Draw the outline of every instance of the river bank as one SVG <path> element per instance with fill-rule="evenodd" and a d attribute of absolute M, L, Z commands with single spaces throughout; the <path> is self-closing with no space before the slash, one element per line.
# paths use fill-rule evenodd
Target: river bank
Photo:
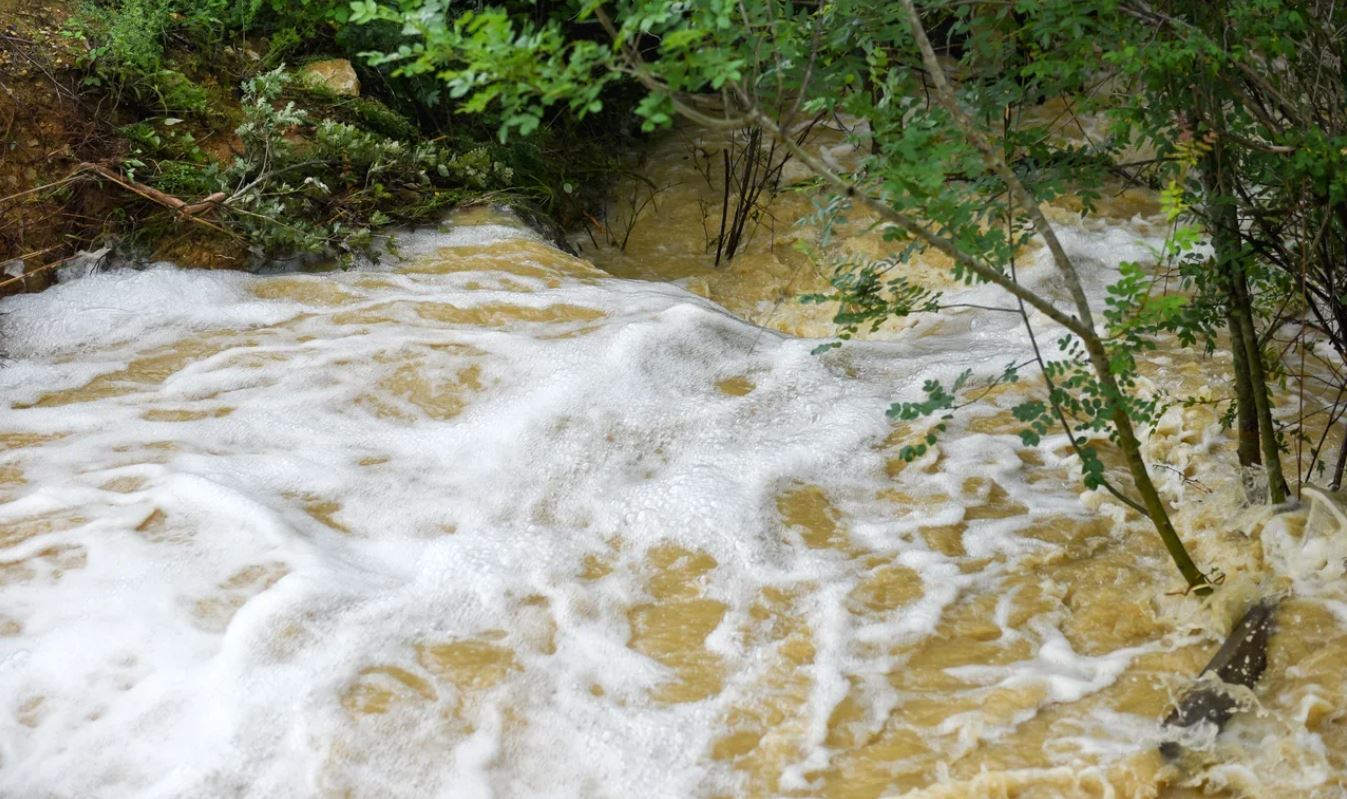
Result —
<path fill-rule="evenodd" d="M 37 291 L 52 283 L 56 270 L 82 252 L 125 262 L 171 261 L 189 267 L 251 269 L 280 262 L 346 262 L 381 251 L 392 228 L 434 220 L 453 207 L 484 203 L 517 204 L 548 225 L 576 225 L 604 204 L 611 177 L 624 169 L 635 139 L 620 92 L 609 97 L 610 112 L 580 122 L 560 114 L 527 140 L 498 141 L 492 118 L 459 115 L 424 84 L 367 65 L 357 55 L 383 35 L 378 27 L 342 29 L 318 15 L 299 41 L 294 17 L 258 17 L 236 23 L 212 5 L 176 10 L 173 3 L 132 0 L 102 4 L 55 0 L 34 4 L 6 1 L 0 15 L 9 24 L 0 40 L 0 119 L 5 157 L 0 163 L 0 292 Z"/>

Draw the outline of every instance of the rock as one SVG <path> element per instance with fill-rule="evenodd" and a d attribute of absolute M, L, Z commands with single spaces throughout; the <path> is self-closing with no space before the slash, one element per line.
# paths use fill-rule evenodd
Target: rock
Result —
<path fill-rule="evenodd" d="M 340 96 L 359 97 L 361 90 L 361 84 L 350 61 L 344 59 L 332 59 L 310 63 L 300 73 L 301 80 L 308 85 L 326 89 Z"/>
<path fill-rule="evenodd" d="M 106 246 L 93 251 L 82 251 L 66 260 L 65 264 L 56 270 L 56 282 L 64 283 L 84 278 L 101 270 L 109 264 L 113 250 Z"/>
<path fill-rule="evenodd" d="M 785 163 L 780 173 L 780 182 L 782 186 L 793 186 L 809 182 L 817 177 L 810 168 L 797 160 L 792 158 Z"/>
<path fill-rule="evenodd" d="M 1253 688 L 1267 667 L 1267 645 L 1275 627 L 1276 600 L 1264 599 L 1253 606 L 1236 625 L 1225 642 L 1198 676 L 1213 675 L 1215 684 L 1198 687 L 1186 694 L 1164 722 L 1166 728 L 1185 728 L 1204 723 L 1210 723 L 1220 730 L 1239 708 L 1240 703 L 1229 687 Z M 1170 740 L 1161 744 L 1160 751 L 1166 758 L 1175 759 L 1183 748 L 1177 741 Z"/>
<path fill-rule="evenodd" d="M 1302 496 L 1308 499 L 1310 508 L 1301 534 L 1264 535 L 1263 545 L 1265 557 L 1276 561 L 1278 573 L 1289 574 L 1298 584 L 1331 584 L 1347 578 L 1347 493 L 1323 489 L 1307 483 L 1302 488 Z"/>
<path fill-rule="evenodd" d="M 537 207 L 522 201 L 515 201 L 505 206 L 511 212 L 522 222 L 546 241 L 558 249 L 570 255 L 578 255 L 577 251 L 569 241 L 563 228 L 556 220 Z"/>
<path fill-rule="evenodd" d="M 1347 530 L 1347 492 L 1324 489 L 1314 485 L 1305 485 L 1301 492 L 1310 499 L 1310 510 L 1306 524 L 1306 531 L 1313 530 L 1322 535 L 1331 535 L 1336 531 Z"/>

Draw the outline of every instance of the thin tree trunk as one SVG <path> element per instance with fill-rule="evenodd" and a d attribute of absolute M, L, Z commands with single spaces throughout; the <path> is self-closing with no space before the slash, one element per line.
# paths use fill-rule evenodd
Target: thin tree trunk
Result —
<path fill-rule="evenodd" d="M 1262 358 L 1250 311 L 1251 303 L 1243 270 L 1236 268 L 1232 276 L 1239 295 L 1237 316 L 1240 322 L 1246 350 L 1249 356 L 1247 360 L 1252 386 L 1252 393 L 1259 426 L 1259 436 L 1269 491 L 1269 501 L 1273 504 L 1279 504 L 1286 501 L 1287 487 L 1282 468 L 1276 432 L 1271 413 L 1271 400 Z"/>
<path fill-rule="evenodd" d="M 967 138 L 980 152 L 987 167 L 1001 179 L 1018 205 L 1026 210 L 1035 229 L 1042 238 L 1067 286 L 1077 313 L 1080 336 L 1104 396 L 1112 405 L 1111 418 L 1125 462 L 1148 515 L 1175 564 L 1190 586 L 1205 594 L 1211 591 L 1210 583 L 1188 554 L 1151 479 L 1125 405 L 1123 394 L 1111 370 L 1108 354 L 1094 327 L 1091 308 L 1078 273 L 1039 205 L 1002 156 L 981 133 L 954 96 L 911 0 L 901 0 L 927 70 L 930 74 L 939 100 Z"/>
<path fill-rule="evenodd" d="M 1211 219 L 1213 245 L 1216 253 L 1215 263 L 1226 297 L 1226 313 L 1235 379 L 1239 463 L 1245 467 L 1261 464 L 1259 422 L 1252 375 L 1250 352 L 1246 345 L 1246 324 L 1250 311 L 1239 288 L 1236 272 L 1240 271 L 1241 249 L 1237 240 L 1232 241 L 1238 234 L 1236 211 L 1232 203 L 1223 201 L 1223 181 L 1219 178 L 1220 167 L 1214 150 L 1203 157 L 1201 166 L 1203 187 Z"/>
<path fill-rule="evenodd" d="M 1344 439 L 1340 446 L 1337 460 L 1330 484 L 1330 489 L 1335 491 L 1340 489 L 1344 475 L 1344 470 L 1347 469 L 1347 423 L 1343 423 L 1345 432 Z"/>
<path fill-rule="evenodd" d="M 1246 454 L 1246 399 L 1251 399 L 1268 487 L 1269 502 L 1279 504 L 1286 501 L 1287 487 L 1282 468 L 1278 443 L 1271 413 L 1271 399 L 1253 318 L 1252 303 L 1244 267 L 1245 255 L 1240 239 L 1234 193 L 1231 188 L 1224 143 L 1220 135 L 1221 123 L 1220 110 L 1213 103 L 1208 112 L 1218 134 L 1209 153 L 1202 157 L 1202 182 L 1211 221 L 1212 239 L 1218 265 L 1227 287 L 1229 319 L 1232 323 L 1232 339 L 1236 336 L 1243 345 L 1233 344 L 1238 393 L 1241 358 L 1249 380 L 1248 397 L 1240 396 L 1240 460 L 1244 465 Z"/>
<path fill-rule="evenodd" d="M 1235 379 L 1237 425 L 1237 447 L 1239 463 L 1245 468 L 1261 464 L 1258 417 L 1253 396 L 1253 384 L 1249 373 L 1248 356 L 1240 326 L 1232 312 L 1227 312 L 1227 320 Z M 1227 290 L 1227 302 L 1233 305 L 1233 291 Z"/>
<path fill-rule="evenodd" d="M 1192 560 L 1174 527 L 1165 506 L 1152 481 L 1133 427 L 1124 405 L 1121 391 L 1110 369 L 1108 356 L 1101 340 L 1095 335 L 1082 338 L 1092 365 L 1104 392 L 1113 405 L 1111 418 L 1118 436 L 1118 443 L 1133 481 L 1150 519 L 1172 559 L 1190 586 L 1198 589 L 1199 594 L 1209 593 L 1208 579 Z"/>
<path fill-rule="evenodd" d="M 714 266 L 719 267 L 726 238 L 726 227 L 732 179 L 732 174 L 729 149 L 722 150 L 724 173 L 724 188 L 719 235 L 717 239 L 717 247 Z"/>

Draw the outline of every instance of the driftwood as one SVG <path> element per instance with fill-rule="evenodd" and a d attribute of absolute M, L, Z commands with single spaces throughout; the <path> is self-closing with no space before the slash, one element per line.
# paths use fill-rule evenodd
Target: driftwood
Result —
<path fill-rule="evenodd" d="M 87 174 L 94 174 L 142 197 L 176 212 L 179 217 L 200 221 L 199 217 L 207 211 L 226 204 L 229 196 L 223 192 L 216 192 L 198 201 L 190 203 L 147 185 L 128 179 L 104 164 L 85 162 L 75 166 L 67 176 L 57 181 L 28 189 L 0 198 L 0 203 L 8 202 L 22 197 L 56 188 L 76 180 Z"/>
<path fill-rule="evenodd" d="M 1254 605 L 1236 625 L 1225 642 L 1198 677 L 1213 673 L 1222 685 L 1203 685 L 1188 692 L 1164 721 L 1165 728 L 1186 728 L 1202 723 L 1213 723 L 1220 731 L 1238 709 L 1238 700 L 1228 691 L 1228 686 L 1254 687 L 1266 669 L 1268 642 L 1275 628 L 1276 600 L 1264 599 Z M 1172 740 L 1161 744 L 1160 751 L 1166 758 L 1174 759 L 1182 752 L 1182 745 Z"/>

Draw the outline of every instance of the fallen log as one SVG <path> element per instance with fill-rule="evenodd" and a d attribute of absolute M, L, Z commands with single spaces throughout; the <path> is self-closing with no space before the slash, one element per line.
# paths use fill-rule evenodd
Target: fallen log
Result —
<path fill-rule="evenodd" d="M 1275 628 L 1276 600 L 1265 598 L 1250 608 L 1233 629 L 1225 642 L 1198 676 L 1213 674 L 1220 683 L 1200 685 L 1186 693 L 1163 722 L 1164 728 L 1187 728 L 1203 723 L 1212 723 L 1220 731 L 1238 709 L 1239 703 L 1228 687 L 1254 688 L 1266 668 L 1268 642 Z M 1160 751 L 1168 759 L 1176 759 L 1183 749 L 1179 741 L 1169 740 L 1161 744 Z"/>

